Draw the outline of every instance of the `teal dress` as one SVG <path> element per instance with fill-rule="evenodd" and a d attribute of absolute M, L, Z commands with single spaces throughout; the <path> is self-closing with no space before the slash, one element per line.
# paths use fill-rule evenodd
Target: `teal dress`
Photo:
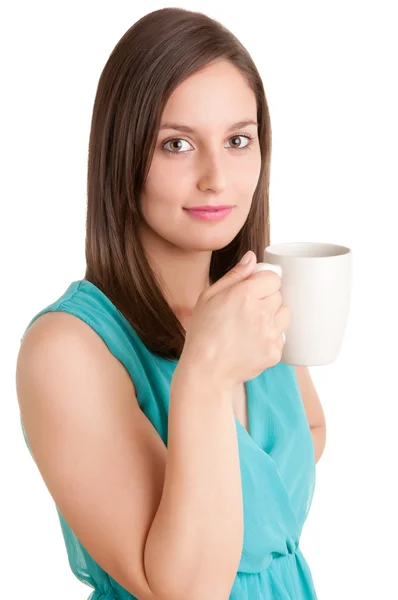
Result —
<path fill-rule="evenodd" d="M 310 569 L 299 547 L 301 533 L 311 505 L 315 484 L 315 458 L 312 438 L 299 390 L 293 366 L 280 362 L 246 382 L 250 434 L 236 418 L 244 512 L 244 538 L 240 562 L 228 600 L 317 600 Z M 111 352 L 127 369 L 135 386 L 139 405 L 158 433 L 167 447 L 169 392 L 171 379 L 178 360 L 169 361 L 154 354 L 146 347 L 128 322 L 107 297 L 94 285 L 86 280 L 79 280 L 71 283 L 63 295 L 33 317 L 26 329 L 42 314 L 49 311 L 60 311 L 70 313 L 83 320 L 101 336 Z M 93 588 L 88 600 L 130 600 L 135 598 L 97 564 L 80 542 L 56 506 L 71 569 L 79 580 Z M 22 429 L 29 451 L 29 447 L 21 418 Z"/>

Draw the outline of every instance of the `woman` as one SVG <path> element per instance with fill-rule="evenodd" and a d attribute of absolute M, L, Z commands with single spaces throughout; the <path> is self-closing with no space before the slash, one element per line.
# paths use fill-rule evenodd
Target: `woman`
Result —
<path fill-rule="evenodd" d="M 269 243 L 268 200 L 271 142 L 270 118 L 261 79 L 247 51 L 229 31 L 207 16 L 177 8 L 167 8 L 147 14 L 125 33 L 110 55 L 100 78 L 94 106 L 89 147 L 86 252 L 87 268 L 84 279 L 72 282 L 62 295 L 32 318 L 22 339 L 17 368 L 17 389 L 25 440 L 56 505 L 72 570 L 78 578 L 94 588 L 89 599 L 190 600 L 223 600 L 316 599 L 310 570 L 299 547 L 300 534 L 311 504 L 315 482 L 314 448 L 293 368 L 280 362 L 290 312 L 282 303 L 279 276 L 269 271 L 254 273 L 255 264 Z M 227 205 L 231 208 L 209 216 L 191 210 L 198 206 Z M 236 264 L 249 249 L 249 264 Z"/>

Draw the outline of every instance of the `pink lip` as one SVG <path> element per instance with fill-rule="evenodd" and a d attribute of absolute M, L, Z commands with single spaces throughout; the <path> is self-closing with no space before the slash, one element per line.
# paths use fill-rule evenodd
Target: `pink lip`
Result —
<path fill-rule="evenodd" d="M 234 206 L 230 205 L 220 205 L 216 206 L 208 205 L 200 205 L 202 206 L 191 207 L 187 207 L 186 210 L 203 210 L 207 211 L 214 210 L 221 210 L 231 208 Z"/>
<path fill-rule="evenodd" d="M 220 220 L 224 218 L 229 214 L 230 214 L 234 207 L 232 206 L 220 210 L 184 209 L 192 216 L 204 220 L 212 221 L 216 221 Z"/>

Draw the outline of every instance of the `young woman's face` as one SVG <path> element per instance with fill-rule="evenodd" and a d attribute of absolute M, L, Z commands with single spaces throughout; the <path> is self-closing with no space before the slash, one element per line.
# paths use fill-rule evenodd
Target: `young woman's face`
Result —
<path fill-rule="evenodd" d="M 147 180 L 141 198 L 141 206 L 147 232 L 180 249 L 195 251 L 217 250 L 228 245 L 244 225 L 250 209 L 253 195 L 258 182 L 261 165 L 261 156 L 256 123 L 232 127 L 235 123 L 248 120 L 257 121 L 256 97 L 239 71 L 226 60 L 195 74 L 183 82 L 171 95 L 163 112 L 155 150 Z M 207 204 L 216 205 L 230 205 L 234 207 L 227 217 L 218 221 L 207 221 L 194 218 L 184 209 Z M 183 130 L 179 125 L 190 127 L 194 132 Z"/>

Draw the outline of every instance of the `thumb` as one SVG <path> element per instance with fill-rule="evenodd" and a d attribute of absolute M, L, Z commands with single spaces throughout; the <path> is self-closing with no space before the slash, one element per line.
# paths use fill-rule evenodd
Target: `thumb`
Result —
<path fill-rule="evenodd" d="M 210 297 L 235 284 L 245 279 L 251 275 L 257 263 L 256 258 L 256 254 L 252 251 L 248 251 L 235 266 L 206 290 L 206 296 Z"/>

